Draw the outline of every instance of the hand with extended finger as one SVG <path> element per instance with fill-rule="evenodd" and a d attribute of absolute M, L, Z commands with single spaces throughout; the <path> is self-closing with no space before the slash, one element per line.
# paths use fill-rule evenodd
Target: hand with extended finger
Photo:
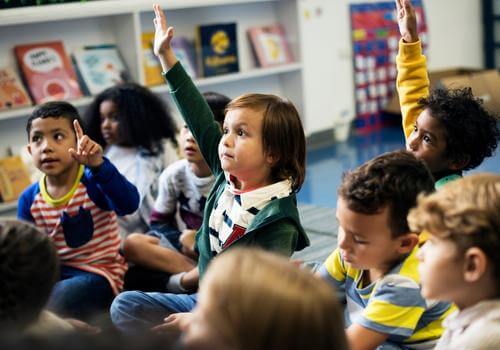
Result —
<path fill-rule="evenodd" d="M 166 17 L 164 13 L 158 4 L 154 4 L 153 7 L 155 15 L 154 21 L 155 31 L 155 35 L 153 47 L 154 54 L 159 58 L 163 71 L 166 71 L 172 67 L 177 61 L 175 54 L 170 44 L 173 37 L 174 31 L 173 27 L 168 27 Z"/>
<path fill-rule="evenodd" d="M 70 154 L 78 163 L 82 164 L 91 168 L 98 168 L 103 162 L 103 150 L 101 146 L 86 135 L 84 135 L 83 131 L 80 125 L 76 119 L 73 123 L 77 141 L 77 145 L 76 150 L 72 148 L 68 149 Z"/>
<path fill-rule="evenodd" d="M 417 23 L 415 11 L 411 3 L 411 0 L 395 0 L 396 4 L 397 12 L 397 18 L 398 24 L 402 39 L 407 43 L 417 42 L 419 39 L 417 31 Z"/>

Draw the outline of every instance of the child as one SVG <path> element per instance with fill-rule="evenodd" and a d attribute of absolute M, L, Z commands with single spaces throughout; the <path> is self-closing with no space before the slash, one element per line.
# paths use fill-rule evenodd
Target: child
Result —
<path fill-rule="evenodd" d="M 5 331 L 25 331 L 31 327 L 35 327 L 42 318 L 45 322 L 45 329 L 55 332 L 70 329 L 69 325 L 43 309 L 49 298 L 52 289 L 58 278 L 58 272 L 59 264 L 56 250 L 48 236 L 40 232 L 32 225 L 18 221 L 1 219 L 0 224 L 0 277 L 1 282 L 0 303 L 0 330 Z"/>
<path fill-rule="evenodd" d="M 61 263 L 61 275 L 53 290 L 49 303 L 49 308 L 59 314 L 79 318 L 85 318 L 93 312 L 107 307 L 115 294 L 120 291 L 126 267 L 125 261 L 119 253 L 120 242 L 116 214 L 125 215 L 136 211 L 139 201 L 139 196 L 136 188 L 125 179 L 107 159 L 103 158 L 101 146 L 84 134 L 80 125 L 81 121 L 77 111 L 71 104 L 64 102 L 48 102 L 36 108 L 28 120 L 26 128 L 29 140 L 28 149 L 36 166 L 44 175 L 39 182 L 32 185 L 23 192 L 19 200 L 18 211 L 18 218 L 33 223 L 54 241 Z"/>
<path fill-rule="evenodd" d="M 396 0 L 399 26 L 402 38 L 397 59 L 397 66 L 398 72 L 397 83 L 403 119 L 403 123 L 407 150 L 413 153 L 420 159 L 424 160 L 436 179 L 436 188 L 440 188 L 446 182 L 462 177 L 462 171 L 475 168 L 482 162 L 484 158 L 492 155 L 497 146 L 500 134 L 495 118 L 482 107 L 480 100 L 473 96 L 470 88 L 451 90 L 436 90 L 429 93 L 429 82 L 427 74 L 426 59 L 422 54 L 421 43 L 418 38 L 415 12 L 409 0 Z"/>
<path fill-rule="evenodd" d="M 101 145 L 105 151 L 105 155 L 128 180 L 137 187 L 140 195 L 140 201 L 139 210 L 132 214 L 118 218 L 122 237 L 134 232 L 147 232 L 149 219 L 157 191 L 156 182 L 162 170 L 169 164 L 178 159 L 176 151 L 177 147 L 176 134 L 177 130 L 174 120 L 164 102 L 156 95 L 147 88 L 134 83 L 127 83 L 109 88 L 98 94 L 86 111 L 85 120 L 88 126 L 88 136 Z"/>
<path fill-rule="evenodd" d="M 199 92 L 176 58 L 170 43 L 173 36 L 173 28 L 167 28 L 166 17 L 159 7 L 155 4 L 155 52 L 159 58 L 172 91 L 173 96 L 205 159 L 216 179 L 205 206 L 203 223 L 196 237 L 196 244 L 199 255 L 197 268 L 168 282 L 182 291 L 194 290 L 212 258 L 231 247 L 253 245 L 288 256 L 308 245 L 308 239 L 299 221 L 295 193 L 303 183 L 305 169 L 305 137 L 299 115 L 292 103 L 272 95 L 248 94 L 235 99 L 227 106 L 222 135 L 218 123 L 214 121 L 209 108 Z M 197 301 L 194 294 L 171 294 L 126 292 L 116 298 L 111 309 L 112 320 L 119 329 L 133 331 L 159 323 L 167 314 L 191 311 Z"/>
<path fill-rule="evenodd" d="M 138 265 L 129 269 L 126 276 L 125 289 L 137 289 L 147 291 L 165 291 L 169 274 L 191 270 L 196 264 L 192 261 L 197 259 L 197 255 L 194 251 L 194 234 L 201 226 L 204 206 L 207 197 L 215 179 L 203 157 L 193 136 L 186 125 L 180 131 L 180 142 L 185 158 L 174 163 L 163 171 L 159 179 L 158 192 L 151 218 L 151 226 L 153 231 L 147 234 L 130 234 L 124 242 L 124 254 L 127 260 Z M 208 92 L 203 94 L 217 122 L 221 128 L 224 120 L 224 111 L 230 99 L 223 95 L 213 92 Z M 177 220 L 176 213 L 179 213 L 180 221 Z M 190 259 L 175 251 L 180 251 Z M 146 270 L 141 267 L 152 269 L 157 271 Z"/>
<path fill-rule="evenodd" d="M 290 264 L 289 260 L 261 250 L 237 248 L 214 259 L 201 283 L 199 302 L 193 313 L 193 319 L 186 327 L 182 341 L 185 349 L 196 350 L 209 349 L 268 350 L 289 349 L 330 349 L 347 350 L 347 343 L 343 327 L 342 310 L 330 288 L 327 283 L 315 279 L 313 275 Z"/>
<path fill-rule="evenodd" d="M 459 310 L 444 321 L 445 331 L 436 348 L 440 350 L 445 349 L 489 350 L 500 349 L 500 255 L 500 176 L 496 174 L 476 174 L 456 181 L 445 186 L 437 193 L 419 199 L 417 208 L 411 210 L 408 218 L 411 229 L 419 232 L 426 229 L 431 235 L 417 255 L 420 262 L 419 269 L 422 286 L 422 294 L 427 298 L 454 302 Z"/>
<path fill-rule="evenodd" d="M 407 151 L 395 151 L 378 156 L 345 175 L 339 188 L 336 213 L 339 224 L 338 247 L 327 259 L 318 273 L 343 293 L 342 300 L 346 304 L 347 337 L 352 349 L 432 349 L 442 332 L 441 321 L 451 311 L 449 302 L 434 303 L 423 298 L 420 292 L 416 254 L 418 250 L 418 235 L 410 232 L 406 219 L 409 209 L 415 205 L 419 193 L 433 191 L 433 178 L 423 162 Z"/>

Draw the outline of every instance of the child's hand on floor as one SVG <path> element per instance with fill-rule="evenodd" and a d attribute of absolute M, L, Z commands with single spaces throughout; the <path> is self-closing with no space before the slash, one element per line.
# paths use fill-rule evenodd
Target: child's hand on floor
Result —
<path fill-rule="evenodd" d="M 195 242 L 196 230 L 195 230 L 185 229 L 187 230 L 183 230 L 181 236 L 180 234 L 179 240 L 182 246 L 181 249 L 182 253 L 196 260 L 197 256 L 197 255 L 194 248 L 195 244 Z"/>
<path fill-rule="evenodd" d="M 395 0 L 397 9 L 397 19 L 402 39 L 407 43 L 411 43 L 419 41 L 417 30 L 417 22 L 415 12 L 410 0 Z"/>
<path fill-rule="evenodd" d="M 158 333 L 169 333 L 178 334 L 184 331 L 187 327 L 191 321 L 193 317 L 193 313 L 188 312 L 186 313 L 178 313 L 172 314 L 165 318 L 163 323 L 152 328 L 151 331 Z"/>
<path fill-rule="evenodd" d="M 98 168 L 103 162 L 103 150 L 101 146 L 86 135 L 84 135 L 83 131 L 77 120 L 74 120 L 73 124 L 77 140 L 77 149 L 70 148 L 69 151 L 70 155 L 79 163 L 92 168 Z"/>

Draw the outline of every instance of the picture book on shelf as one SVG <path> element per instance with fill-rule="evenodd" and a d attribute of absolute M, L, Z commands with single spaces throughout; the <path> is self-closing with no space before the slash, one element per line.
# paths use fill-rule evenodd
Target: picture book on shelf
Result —
<path fill-rule="evenodd" d="M 199 55 L 200 68 L 204 77 L 208 77 L 235 72 L 239 72 L 239 61 L 238 56 L 236 23 L 219 23 L 221 24 L 200 25 L 197 29 L 197 47 Z"/>
<path fill-rule="evenodd" d="M 23 85 L 20 78 L 12 68 L 4 68 L 0 70 L 0 110 L 10 109 L 20 107 L 31 106 L 31 101 L 26 90 Z"/>
<path fill-rule="evenodd" d="M 152 86 L 164 84 L 164 80 L 161 75 L 162 69 L 158 59 L 154 54 L 153 49 L 154 32 L 142 32 L 141 36 L 142 46 L 143 63 L 143 67 L 145 78 L 145 85 Z"/>
<path fill-rule="evenodd" d="M 125 81 L 127 73 L 125 65 L 116 46 L 117 45 L 110 45 L 88 46 L 75 50 L 73 54 L 73 59 L 77 68 L 78 74 L 86 94 L 95 95 L 110 87 Z"/>
<path fill-rule="evenodd" d="M 12 156 L 0 159 L 0 194 L 1 198 L 5 203 L 17 199 L 24 189 L 26 189 L 31 183 L 30 175 L 20 156 Z"/>
<path fill-rule="evenodd" d="M 293 57 L 283 26 L 280 24 L 273 24 L 271 25 L 248 28 L 248 34 L 255 57 L 256 57 L 257 65 L 261 67 L 266 67 L 284 64 L 293 62 Z"/>
<path fill-rule="evenodd" d="M 14 49 L 17 61 L 29 91 L 35 103 L 40 104 L 48 101 L 57 100 L 66 100 L 81 97 L 82 93 L 78 84 L 76 76 L 68 56 L 61 41 L 48 42 L 17 45 Z"/>
<path fill-rule="evenodd" d="M 181 63 L 186 71 L 192 78 L 196 78 L 198 76 L 197 72 L 196 55 L 194 46 L 194 42 L 191 41 L 185 37 L 181 36 L 175 37 L 175 35 L 171 42 L 171 46 L 175 53 L 178 59 Z"/>

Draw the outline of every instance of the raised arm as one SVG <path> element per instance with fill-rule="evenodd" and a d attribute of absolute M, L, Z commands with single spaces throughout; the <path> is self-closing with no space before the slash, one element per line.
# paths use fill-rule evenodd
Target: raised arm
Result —
<path fill-rule="evenodd" d="M 417 24 L 415 12 L 410 0 L 395 0 L 397 9 L 397 20 L 402 39 L 399 45 L 399 53 L 397 57 L 397 87 L 401 109 L 405 139 L 410 135 L 414 128 L 415 123 L 418 117 L 421 112 L 421 108 L 418 104 L 419 99 L 429 95 L 429 79 L 428 79 L 426 58 L 422 54 L 422 50 L 417 31 Z"/>

